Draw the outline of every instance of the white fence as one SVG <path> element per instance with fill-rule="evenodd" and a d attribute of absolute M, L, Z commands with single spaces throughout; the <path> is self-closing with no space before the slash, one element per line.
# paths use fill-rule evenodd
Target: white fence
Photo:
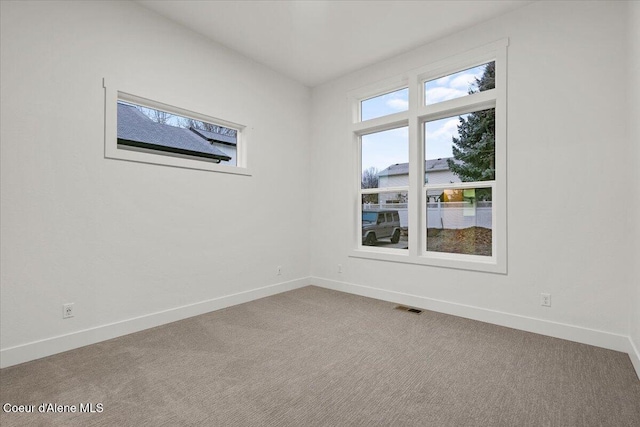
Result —
<path fill-rule="evenodd" d="M 459 229 L 477 226 L 492 229 L 492 202 L 479 202 L 475 205 L 464 202 L 455 202 L 439 203 L 435 202 L 433 203 L 427 203 L 427 228 L 434 228 Z M 362 204 L 363 211 L 374 209 L 384 209 L 397 210 L 399 214 L 402 228 L 408 228 L 408 211 L 406 203 L 390 204 Z"/>

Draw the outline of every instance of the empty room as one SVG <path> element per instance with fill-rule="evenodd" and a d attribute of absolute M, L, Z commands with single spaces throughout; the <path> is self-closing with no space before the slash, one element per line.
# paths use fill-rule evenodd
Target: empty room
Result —
<path fill-rule="evenodd" d="M 0 6 L 0 425 L 5 426 L 640 426 L 640 1 L 176 1 L 0 1 Z"/>

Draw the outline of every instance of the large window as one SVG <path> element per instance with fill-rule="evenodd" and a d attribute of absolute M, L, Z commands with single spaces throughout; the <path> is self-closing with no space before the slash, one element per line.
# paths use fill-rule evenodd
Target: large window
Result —
<path fill-rule="evenodd" d="M 356 160 L 359 189 L 356 200 L 353 256 L 501 273 L 506 273 L 506 59 L 507 41 L 503 40 L 404 74 L 402 78 L 393 79 L 349 93 L 353 109 L 351 133 Z"/>

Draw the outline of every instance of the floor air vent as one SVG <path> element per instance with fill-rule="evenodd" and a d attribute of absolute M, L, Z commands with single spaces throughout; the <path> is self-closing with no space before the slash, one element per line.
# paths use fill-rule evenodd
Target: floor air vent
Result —
<path fill-rule="evenodd" d="M 415 314 L 421 314 L 422 312 L 422 310 L 405 306 L 399 305 L 400 306 L 396 306 L 395 309 L 408 312 Z"/>

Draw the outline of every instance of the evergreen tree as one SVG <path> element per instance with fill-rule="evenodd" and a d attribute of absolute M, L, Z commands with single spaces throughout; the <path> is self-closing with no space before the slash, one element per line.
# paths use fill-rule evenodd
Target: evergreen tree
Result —
<path fill-rule="evenodd" d="M 460 116 L 458 128 L 459 138 L 452 137 L 453 146 L 452 150 L 455 161 L 451 159 L 448 160 L 448 166 L 463 182 L 495 180 L 495 109 L 489 109 L 468 114 L 466 118 Z M 495 88 L 495 62 L 491 62 L 486 66 L 482 76 L 475 79 L 475 85 L 477 89 L 471 88 L 469 94 Z"/>

